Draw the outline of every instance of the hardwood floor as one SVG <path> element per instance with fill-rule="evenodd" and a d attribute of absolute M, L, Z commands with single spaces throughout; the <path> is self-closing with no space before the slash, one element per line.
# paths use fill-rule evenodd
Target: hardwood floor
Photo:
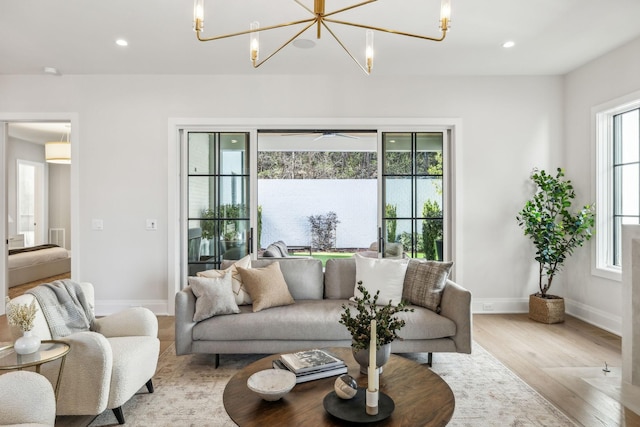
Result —
<path fill-rule="evenodd" d="M 486 349 L 527 383 L 581 426 L 640 426 L 640 388 L 621 387 L 621 338 L 567 315 L 564 323 L 552 325 L 541 324 L 528 319 L 527 314 L 476 314 L 474 318 L 474 340 Z M 610 372 L 603 372 L 606 363 Z"/>
<path fill-rule="evenodd" d="M 552 325 L 541 324 L 530 320 L 526 314 L 476 314 L 473 320 L 474 340 L 492 354 L 533 388 L 581 426 L 613 426 L 640 427 L 640 388 L 621 387 L 621 338 L 568 315 L 564 323 Z M 162 353 L 174 342 L 174 317 L 159 316 L 159 336 Z M 56 425 L 66 427 L 87 426 L 93 417 L 58 417 Z M 0 342 L 11 342 L 11 336 L 4 316 L 0 316 Z M 604 373 L 605 362 L 610 372 Z M 433 361 L 437 364 L 437 357 L 446 357 L 436 355 Z"/>

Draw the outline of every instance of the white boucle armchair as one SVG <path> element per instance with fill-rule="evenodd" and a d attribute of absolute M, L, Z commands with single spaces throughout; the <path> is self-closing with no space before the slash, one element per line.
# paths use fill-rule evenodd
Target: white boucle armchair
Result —
<path fill-rule="evenodd" d="M 16 426 L 49 427 L 54 426 L 56 413 L 54 391 L 50 382 L 42 375 L 29 371 L 15 371 L 0 375 L 0 426 Z"/>
<path fill-rule="evenodd" d="M 121 406 L 145 385 L 151 394 L 153 390 L 152 378 L 155 373 L 159 354 L 158 325 L 156 316 L 147 308 L 135 307 L 95 320 L 94 331 L 79 332 L 59 339 L 70 344 L 71 348 L 67 355 L 59 388 L 57 406 L 57 415 L 97 415 L 108 409 L 112 409 L 120 425 L 125 423 Z M 38 311 L 32 332 L 43 340 L 52 339 L 46 320 L 36 300 Z M 60 361 L 45 363 L 40 371 L 55 385 Z M 88 303 L 92 310 L 94 306 L 94 289 L 91 283 L 80 283 Z M 25 294 L 15 298 L 12 302 L 23 304 L 30 304 L 34 296 L 30 294 Z M 11 329 L 15 339 L 19 336 L 20 330 Z"/>

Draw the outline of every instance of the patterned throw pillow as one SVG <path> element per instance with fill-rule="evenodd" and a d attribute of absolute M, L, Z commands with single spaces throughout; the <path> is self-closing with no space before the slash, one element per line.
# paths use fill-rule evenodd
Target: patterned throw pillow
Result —
<path fill-rule="evenodd" d="M 242 277 L 243 282 L 253 301 L 253 312 L 257 312 L 267 308 L 293 304 L 295 302 L 289 291 L 278 262 L 274 262 L 265 267 L 246 269 L 239 267 L 238 270 Z"/>
<path fill-rule="evenodd" d="M 412 304 L 424 307 L 439 313 L 441 298 L 448 276 L 454 262 L 422 261 L 413 259 L 409 261 L 404 281 L 403 294 L 403 299 Z"/>
<path fill-rule="evenodd" d="M 232 290 L 231 272 L 228 272 L 221 277 L 216 278 L 196 277 L 188 277 L 189 286 L 196 297 L 195 312 L 193 321 L 198 322 L 217 315 L 232 314 L 239 313 L 240 311 L 236 303 Z"/>
<path fill-rule="evenodd" d="M 240 274 L 237 269 L 238 266 L 247 269 L 251 268 L 251 262 L 250 255 L 247 255 L 233 264 L 225 270 L 208 270 L 196 273 L 196 275 L 200 277 L 218 278 L 224 276 L 230 270 L 232 274 L 232 287 L 235 300 L 237 305 L 245 305 L 252 304 L 251 298 L 244 285 Z"/>

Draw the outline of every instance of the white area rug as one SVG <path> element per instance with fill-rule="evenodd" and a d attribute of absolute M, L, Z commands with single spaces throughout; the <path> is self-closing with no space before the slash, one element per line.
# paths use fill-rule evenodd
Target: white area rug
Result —
<path fill-rule="evenodd" d="M 535 426 L 545 427 L 576 426 L 565 415 L 520 379 L 480 346 L 474 342 L 473 354 L 469 355 L 443 353 L 434 355 L 433 368 L 451 387 L 456 399 L 456 407 L 450 426 L 491 427 L 516 426 L 520 427 Z M 215 370 L 213 366 L 213 357 L 205 355 L 175 356 L 175 350 L 172 345 L 160 358 L 158 372 L 154 378 L 155 393 L 148 394 L 145 387 L 123 406 L 126 426 L 149 427 L 170 426 L 217 427 L 236 426 L 227 415 L 222 402 L 223 390 L 229 379 L 240 369 L 265 355 L 221 355 L 221 366 Z M 94 420 L 90 426 L 114 426 L 118 423 L 109 409 Z M 404 356 L 421 363 L 426 363 L 426 354 L 409 354 Z"/>

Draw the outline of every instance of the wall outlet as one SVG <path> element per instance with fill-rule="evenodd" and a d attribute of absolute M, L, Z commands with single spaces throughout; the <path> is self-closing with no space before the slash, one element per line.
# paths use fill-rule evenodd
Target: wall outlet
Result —
<path fill-rule="evenodd" d="M 157 230 L 157 220 L 155 219 L 147 219 L 146 222 L 146 230 L 155 231 Z"/>
<path fill-rule="evenodd" d="M 492 303 L 483 303 L 482 305 L 483 311 L 493 311 L 494 308 Z"/>
<path fill-rule="evenodd" d="M 93 231 L 94 230 L 103 230 L 104 226 L 103 221 L 102 219 L 92 219 L 92 223 L 91 223 Z"/>

